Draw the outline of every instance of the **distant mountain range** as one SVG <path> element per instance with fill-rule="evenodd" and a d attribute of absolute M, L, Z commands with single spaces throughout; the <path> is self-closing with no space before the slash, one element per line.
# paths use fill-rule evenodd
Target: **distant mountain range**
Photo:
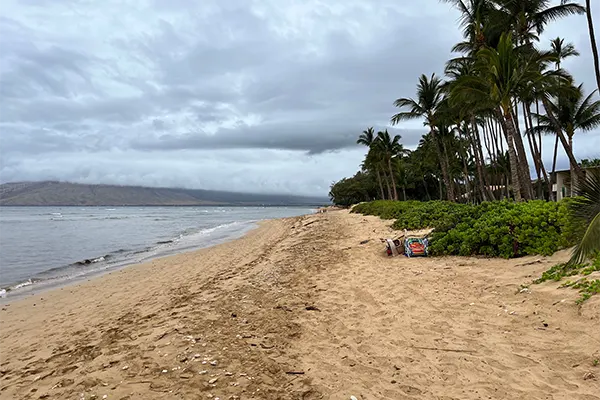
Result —
<path fill-rule="evenodd" d="M 206 190 L 167 188 L 158 188 L 131 186 L 78 184 L 65 182 L 45 181 L 43 182 L 26 182 L 6 183 L 0 185 L 0 206 L 181 206 L 204 205 L 289 205 L 322 205 L 329 204 L 329 199 L 322 197 L 312 197 L 285 195 L 256 194 Z"/>

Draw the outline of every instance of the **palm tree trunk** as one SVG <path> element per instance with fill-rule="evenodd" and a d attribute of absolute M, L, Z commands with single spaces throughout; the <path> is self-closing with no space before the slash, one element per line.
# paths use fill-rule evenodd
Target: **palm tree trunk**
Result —
<path fill-rule="evenodd" d="M 505 133 L 507 144 L 511 174 L 514 197 L 516 201 L 520 202 L 522 199 L 521 192 L 522 194 L 519 175 L 519 166 L 517 158 L 517 153 L 514 146 L 513 138 L 515 134 L 515 127 L 511 120 L 511 113 L 509 109 L 503 114 L 498 110 L 498 117 Z"/>
<path fill-rule="evenodd" d="M 554 184 L 556 170 L 556 166 L 558 149 L 559 139 L 558 135 L 557 133 L 555 141 L 553 158 L 552 169 L 550 176 L 550 186 L 552 187 Z M 556 202 L 556 197 L 552 195 L 553 198 Z M 552 194 L 553 192 L 551 188 Z"/>
<path fill-rule="evenodd" d="M 576 186 L 577 181 L 576 177 L 575 172 L 572 165 L 570 165 L 570 196 L 572 197 L 574 194 L 574 189 Z M 572 149 L 572 144 L 573 132 L 567 132 L 568 139 L 569 145 Z"/>
<path fill-rule="evenodd" d="M 578 179 L 584 179 L 583 172 L 574 156 L 572 149 L 564 135 L 561 128 L 560 124 L 552 112 L 548 102 L 547 98 L 543 96 L 542 101 L 547 114 L 551 121 L 556 131 L 557 135 L 561 142 L 569 159 L 571 165 Z"/>
<path fill-rule="evenodd" d="M 595 36 L 593 22 L 592 17 L 591 4 L 591 0 L 586 0 L 586 12 L 590 38 L 594 64 L 596 78 L 598 90 L 600 91 L 600 66 L 598 50 L 596 41 Z"/>
<path fill-rule="evenodd" d="M 394 199 L 393 198 L 393 197 L 390 184 L 388 179 L 387 178 L 387 174 L 384 173 L 384 179 L 386 183 L 389 199 L 390 200 Z"/>
<path fill-rule="evenodd" d="M 520 180 L 521 187 L 523 191 L 523 197 L 527 200 L 533 199 L 532 180 L 525 150 L 518 121 L 518 114 L 511 108 L 510 116 L 515 130 L 515 133 L 513 137 L 518 157 Z"/>
<path fill-rule="evenodd" d="M 482 200 L 485 201 L 490 200 L 494 201 L 495 197 L 492 190 L 490 189 L 490 185 L 485 172 L 485 158 L 484 158 L 482 146 L 480 138 L 479 130 L 475 121 L 474 114 L 471 117 L 471 124 L 473 128 L 473 138 L 475 145 L 473 149 L 478 177 L 480 183 L 482 196 Z"/>
<path fill-rule="evenodd" d="M 424 187 L 426 195 L 428 201 L 431 201 L 431 197 L 429 191 L 428 192 L 428 187 L 427 183 L 424 176 L 423 178 L 422 176 L 422 180 Z"/>
<path fill-rule="evenodd" d="M 383 186 L 381 176 L 379 169 L 379 168 L 376 167 L 376 172 L 381 195 L 381 199 L 384 200 L 385 200 L 385 195 Z"/>
<path fill-rule="evenodd" d="M 398 201 L 398 198 L 396 185 L 395 181 L 394 172 L 392 168 L 391 159 L 391 157 L 389 157 L 388 160 L 388 165 L 390 173 L 391 181 L 392 181 L 393 193 L 394 197 L 392 198 L 396 201 Z"/>
<path fill-rule="evenodd" d="M 534 147 L 534 151 L 536 152 L 539 165 L 545 182 L 546 182 L 548 191 L 548 199 L 550 200 L 552 197 L 552 187 L 546 170 L 544 164 L 542 154 L 542 147 L 541 138 L 537 139 L 534 133 L 531 134 L 531 139 Z M 528 105 L 526 110 L 530 128 L 533 129 L 533 121 L 531 112 L 530 105 Z"/>
<path fill-rule="evenodd" d="M 531 131 L 532 126 L 530 125 L 531 120 L 528 116 L 527 111 L 529 107 L 524 101 L 522 104 L 524 118 L 525 128 L 525 133 L 527 137 L 530 151 L 532 156 L 536 173 L 537 179 L 537 192 L 535 197 L 539 198 L 543 196 L 542 192 L 541 179 L 541 173 L 540 160 L 537 153 L 537 146 L 533 144 L 535 140 Z"/>
<path fill-rule="evenodd" d="M 448 166 L 446 163 L 446 158 L 442 149 L 440 145 L 441 138 L 437 135 L 433 129 L 431 129 L 430 133 L 434 142 L 438 157 L 440 161 L 440 165 L 442 173 L 442 178 L 447 190 L 447 197 L 449 201 L 454 201 L 454 189 L 449 177 Z M 443 199 L 443 196 L 440 196 L 440 199 Z"/>

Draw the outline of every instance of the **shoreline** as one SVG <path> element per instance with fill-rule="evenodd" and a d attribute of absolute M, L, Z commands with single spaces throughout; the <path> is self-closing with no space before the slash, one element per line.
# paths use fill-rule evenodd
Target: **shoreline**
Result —
<path fill-rule="evenodd" d="M 148 255 L 144 258 L 140 260 L 131 259 L 122 261 L 112 265 L 108 265 L 99 270 L 89 270 L 84 272 L 80 275 L 61 278 L 54 278 L 36 282 L 31 281 L 35 278 L 29 278 L 27 281 L 9 286 L 24 285 L 16 289 L 9 290 L 5 287 L 6 293 L 4 297 L 0 296 L 0 305 L 7 304 L 32 296 L 67 287 L 100 278 L 105 275 L 120 271 L 127 268 L 152 262 L 152 261 L 187 253 L 191 253 L 237 240 L 260 228 L 262 224 L 270 219 L 256 221 L 250 222 L 246 228 L 242 231 L 236 232 L 226 238 L 219 240 L 215 243 L 211 242 L 204 243 L 190 248 L 177 249 L 172 252 L 167 252 L 162 254 Z M 31 284 L 27 284 L 27 282 L 32 282 Z"/>
<path fill-rule="evenodd" d="M 379 239 L 393 234 L 388 221 L 338 211 L 267 221 L 241 238 L 215 246 L 135 265 L 90 281 L 16 301 L 0 310 L 0 347 L 2 351 L 0 399 L 67 398 L 121 400 L 154 399 L 309 399 L 332 398 L 387 399 L 410 398 L 422 400 L 441 397 L 458 398 L 600 399 L 599 369 L 592 364 L 600 355 L 600 296 L 595 296 L 580 307 L 576 305 L 577 290 L 558 289 L 561 282 L 548 282 L 521 292 L 520 288 L 550 266 L 569 257 L 565 250 L 550 257 L 526 257 L 512 260 L 459 257 L 424 258 L 386 257 Z"/>

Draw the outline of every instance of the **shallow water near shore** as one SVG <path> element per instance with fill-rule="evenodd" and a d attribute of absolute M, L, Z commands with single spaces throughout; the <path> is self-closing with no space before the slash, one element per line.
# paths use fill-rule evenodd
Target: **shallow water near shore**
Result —
<path fill-rule="evenodd" d="M 1 207 L 0 214 L 0 286 L 9 297 L 38 288 L 61 285 L 76 279 L 81 279 L 132 264 L 176 253 L 218 244 L 241 236 L 253 228 L 259 220 L 296 216 L 313 212 L 311 208 L 281 207 Z"/>

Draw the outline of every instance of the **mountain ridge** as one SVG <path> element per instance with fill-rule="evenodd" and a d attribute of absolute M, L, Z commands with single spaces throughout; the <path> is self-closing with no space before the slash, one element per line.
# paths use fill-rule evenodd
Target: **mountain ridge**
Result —
<path fill-rule="evenodd" d="M 311 196 L 301 196 L 277 194 L 263 194 L 193 189 L 97 184 L 84 184 L 55 181 L 42 181 L 40 182 L 13 182 L 0 184 L 0 206 L 196 206 L 219 205 L 269 205 L 273 206 L 298 205 L 318 205 L 329 204 L 329 200 L 325 197 Z"/>

